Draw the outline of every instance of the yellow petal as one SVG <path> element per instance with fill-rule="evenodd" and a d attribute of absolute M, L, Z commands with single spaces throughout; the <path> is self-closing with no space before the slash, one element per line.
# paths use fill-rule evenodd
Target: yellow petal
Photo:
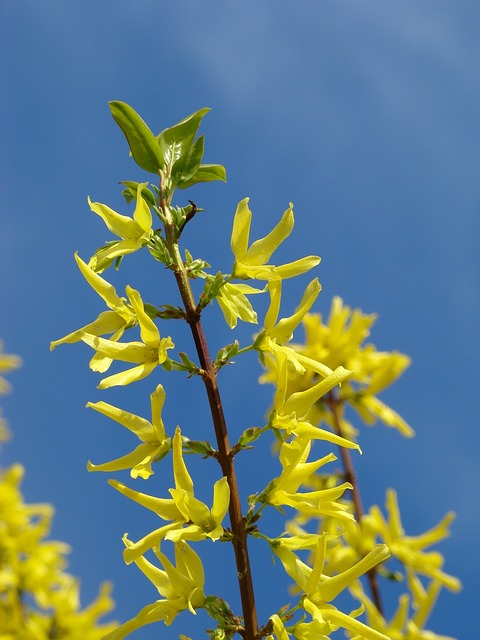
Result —
<path fill-rule="evenodd" d="M 315 385 L 304 391 L 297 392 L 291 395 L 287 400 L 283 409 L 283 413 L 291 413 L 295 412 L 299 418 L 303 417 L 318 399 L 349 377 L 351 372 L 340 366 L 331 374 Z"/>
<path fill-rule="evenodd" d="M 285 211 L 280 221 L 268 235 L 263 238 L 256 241 L 249 248 L 242 262 L 247 265 L 262 265 L 267 263 L 273 253 L 279 246 L 290 234 L 294 225 L 293 206 L 290 202 L 290 207 Z"/>
<path fill-rule="evenodd" d="M 152 372 L 156 365 L 154 361 L 140 364 L 136 367 L 118 373 L 103 379 L 97 387 L 99 389 L 103 389 L 110 388 L 114 386 L 124 386 L 142 379 L 148 376 Z"/>
<path fill-rule="evenodd" d="M 156 513 L 161 518 L 165 520 L 183 521 L 183 517 L 172 499 L 166 499 L 160 498 L 139 492 L 129 488 L 123 483 L 112 479 L 107 482 L 113 487 L 122 494 L 146 508 Z"/>
<path fill-rule="evenodd" d="M 182 442 L 181 431 L 179 427 L 177 427 L 173 441 L 173 463 L 175 483 L 176 488 L 184 490 L 184 491 L 193 495 L 193 482 L 189 474 L 183 459 L 182 450 Z"/>
<path fill-rule="evenodd" d="M 152 226 L 152 215 L 149 207 L 142 195 L 142 189 L 148 185 L 148 183 L 139 183 L 137 189 L 137 194 L 136 207 L 133 216 L 134 220 L 137 222 L 139 226 L 144 232 L 150 230 Z"/>
<path fill-rule="evenodd" d="M 94 336 L 98 336 L 115 333 L 121 328 L 125 326 L 125 320 L 123 318 L 113 311 L 104 311 L 91 323 L 67 335 L 60 339 L 50 343 L 50 350 L 53 351 L 59 344 L 71 344 L 82 340 L 85 334 L 90 334 Z"/>
<path fill-rule="evenodd" d="M 88 461 L 87 467 L 88 471 L 98 471 L 109 472 L 127 469 L 132 469 L 131 476 L 136 477 L 140 474 L 145 479 L 152 475 L 151 466 L 151 462 L 157 457 L 159 446 L 155 447 L 149 444 L 140 444 L 131 452 L 119 458 L 106 463 L 98 464 L 94 464 Z M 139 465 L 139 469 L 136 473 L 132 470 Z M 149 473 L 146 468 L 147 464 L 150 469 Z"/>
<path fill-rule="evenodd" d="M 150 396 L 151 401 L 152 423 L 156 437 L 159 441 L 163 441 L 166 435 L 162 417 L 162 411 L 166 396 L 163 386 L 159 384 L 154 392 Z"/>
<path fill-rule="evenodd" d="M 147 351 L 147 347 L 141 342 L 120 343 L 89 334 L 84 334 L 81 339 L 87 344 L 97 351 L 106 356 L 115 360 L 138 364 L 142 362 L 146 359 Z"/>
<path fill-rule="evenodd" d="M 298 326 L 315 301 L 321 290 L 321 285 L 316 278 L 309 283 L 305 290 L 299 305 L 293 315 L 289 317 L 281 319 L 273 329 L 269 333 L 270 337 L 279 343 L 284 344 L 290 341 L 292 337 L 294 329 Z"/>
<path fill-rule="evenodd" d="M 113 285 L 109 283 L 99 275 L 92 269 L 79 257 L 77 251 L 74 256 L 81 273 L 90 285 L 103 299 L 111 310 L 118 308 L 126 305 L 118 295 Z"/>
<path fill-rule="evenodd" d="M 134 309 L 139 322 L 142 341 L 148 346 L 153 347 L 158 347 L 160 340 L 160 334 L 157 327 L 153 321 L 144 310 L 144 305 L 139 292 L 133 289 L 129 286 L 126 286 L 126 291 L 129 298 Z"/>
<path fill-rule="evenodd" d="M 301 275 L 312 269 L 320 263 L 321 259 L 319 256 L 315 256 L 311 255 L 292 262 L 282 265 L 276 267 L 276 272 L 277 276 L 283 279 L 287 279 Z"/>
<path fill-rule="evenodd" d="M 238 204 L 234 218 L 231 240 L 231 248 L 236 260 L 242 261 L 247 252 L 252 214 L 248 206 L 249 198 L 245 198 Z"/>
<path fill-rule="evenodd" d="M 110 231 L 119 237 L 125 239 L 137 239 L 143 232 L 136 221 L 129 217 L 119 214 L 106 205 L 96 202 L 92 202 L 88 197 L 88 203 L 92 211 L 101 217 Z"/>
<path fill-rule="evenodd" d="M 132 432 L 144 442 L 151 442 L 153 428 L 151 424 L 145 419 L 132 413 L 126 411 L 109 404 L 102 401 L 95 403 L 88 402 L 86 408 L 91 408 L 117 422 Z"/>

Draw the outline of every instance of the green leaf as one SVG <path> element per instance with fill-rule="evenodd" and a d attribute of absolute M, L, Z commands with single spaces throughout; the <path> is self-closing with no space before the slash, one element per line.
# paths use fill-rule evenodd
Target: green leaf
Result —
<path fill-rule="evenodd" d="M 245 448 L 260 437 L 262 433 L 266 430 L 266 427 L 260 428 L 262 427 L 250 427 L 244 431 L 240 437 L 239 442 L 239 447 Z"/>
<path fill-rule="evenodd" d="M 132 181 L 122 181 L 121 183 L 127 188 L 122 191 L 122 194 L 127 202 L 128 203 L 136 200 L 137 194 L 138 182 Z M 156 203 L 154 194 L 152 192 L 148 187 L 144 187 L 141 192 L 143 197 L 147 203 L 151 206 L 155 206 Z"/>
<path fill-rule="evenodd" d="M 226 182 L 226 171 L 224 166 L 215 164 L 201 164 L 195 174 L 191 178 L 177 185 L 179 189 L 184 189 L 201 182 L 209 182 L 219 180 Z"/>
<path fill-rule="evenodd" d="M 109 105 L 112 115 L 116 122 L 122 130 L 127 140 L 133 157 L 135 161 L 140 167 L 146 171 L 157 174 L 164 167 L 165 163 L 158 140 L 146 124 L 133 108 L 123 102 L 117 101 L 110 101 Z"/>
<path fill-rule="evenodd" d="M 198 441 L 186 439 L 185 446 L 187 452 L 192 453 L 200 454 L 206 457 L 209 456 L 215 456 L 216 452 L 212 445 L 207 441 Z"/>
<path fill-rule="evenodd" d="M 174 165 L 172 171 L 172 179 L 175 185 L 177 186 L 190 179 L 198 171 L 204 152 L 204 135 L 202 135 L 193 143 L 187 153 L 181 156 Z"/>
<path fill-rule="evenodd" d="M 192 114 L 173 126 L 162 131 L 157 137 L 166 165 L 172 166 L 181 156 L 185 154 L 192 144 L 199 127 L 202 119 L 211 110 L 208 108 L 203 108 Z"/>
<path fill-rule="evenodd" d="M 229 344 L 221 348 L 218 352 L 214 362 L 215 366 L 219 369 L 223 366 L 232 358 L 238 353 L 239 347 L 239 343 L 236 339 L 233 343 Z"/>

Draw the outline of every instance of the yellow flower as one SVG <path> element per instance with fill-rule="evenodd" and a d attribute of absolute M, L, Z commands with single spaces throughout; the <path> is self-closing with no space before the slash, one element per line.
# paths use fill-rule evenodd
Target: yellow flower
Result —
<path fill-rule="evenodd" d="M 154 552 L 164 569 L 160 569 L 141 556 L 134 561 L 138 567 L 154 585 L 163 598 L 143 608 L 135 617 L 123 624 L 114 631 L 105 636 L 103 640 L 121 640 L 131 632 L 148 624 L 161 621 L 169 626 L 180 612 L 188 609 L 191 613 L 196 614 L 196 609 L 202 607 L 205 601 L 204 585 L 205 579 L 202 563 L 198 555 L 182 540 L 174 544 L 176 567 L 158 548 Z M 124 542 L 128 549 L 131 543 L 124 536 Z"/>
<path fill-rule="evenodd" d="M 116 471 L 131 468 L 130 475 L 134 478 L 141 477 L 146 479 L 153 474 L 152 463 L 162 458 L 170 449 L 170 439 L 166 437 L 164 426 L 161 415 L 165 399 L 165 392 L 162 385 L 158 385 L 156 389 L 150 396 L 152 421 L 150 422 L 141 417 L 113 406 L 102 401 L 95 403 L 87 403 L 87 407 L 91 408 L 114 420 L 134 433 L 142 442 L 130 453 L 120 458 L 106 463 L 96 465 L 88 461 L 88 471 Z"/>
<path fill-rule="evenodd" d="M 83 339 L 84 335 L 89 334 L 96 336 L 111 334 L 110 340 L 116 341 L 121 338 L 126 328 L 134 326 L 139 322 L 131 304 L 127 304 L 126 299 L 119 297 L 114 287 L 92 269 L 75 253 L 75 259 L 82 274 L 90 285 L 106 303 L 110 310 L 101 313 L 94 321 L 56 341 L 50 343 L 50 351 L 60 344 L 69 344 L 77 342 Z M 105 371 L 111 363 L 111 359 L 99 357 L 97 353 L 93 359 L 92 366 L 97 371 Z"/>
<path fill-rule="evenodd" d="M 304 598 L 303 603 L 304 608 L 312 617 L 314 622 L 322 626 L 324 632 L 329 634 L 340 628 L 347 630 L 353 636 L 358 639 L 367 640 L 392 640 L 391 638 L 356 619 L 357 616 L 363 613 L 363 607 L 347 614 L 343 613 L 334 606 L 330 604 L 324 603 L 315 604 L 308 598 Z"/>
<path fill-rule="evenodd" d="M 286 399 L 288 357 L 283 352 L 276 353 L 278 362 L 277 371 L 278 377 L 273 409 L 270 420 L 271 426 L 284 432 L 289 436 L 293 434 L 302 438 L 317 439 L 327 441 L 337 445 L 356 449 L 361 452 L 360 448 L 357 444 L 324 429 L 314 426 L 305 417 L 313 405 L 324 395 L 347 378 L 350 372 L 340 367 L 315 384 L 311 388 L 294 393 Z"/>
<path fill-rule="evenodd" d="M 126 291 L 138 320 L 142 342 L 121 343 L 88 334 L 84 334 L 81 339 L 95 350 L 99 356 L 101 362 L 104 362 L 103 358 L 122 361 L 136 364 L 137 366 L 103 379 L 98 386 L 99 390 L 119 385 L 123 386 L 139 380 L 149 375 L 155 367 L 167 360 L 167 350 L 175 347 L 170 337 L 161 338 L 159 331 L 152 319 L 146 313 L 139 292 L 127 286 Z M 100 370 L 90 363 L 92 370 Z"/>
<path fill-rule="evenodd" d="M 125 561 L 129 564 L 149 549 L 159 544 L 163 538 L 176 542 L 182 540 L 197 541 L 208 538 L 214 541 L 218 540 L 223 534 L 222 522 L 228 510 L 230 496 L 230 492 L 226 476 L 214 483 L 212 509 L 194 496 L 194 486 L 183 459 L 182 450 L 182 438 L 180 428 L 177 427 L 173 442 L 173 468 L 175 484 L 175 488 L 169 489 L 172 499 L 162 499 L 132 490 L 121 483 L 113 480 L 109 481 L 112 486 L 124 495 L 157 514 L 162 520 L 171 520 L 171 524 L 165 525 L 153 531 L 143 538 L 135 543 L 130 543 L 124 554 Z"/>
<path fill-rule="evenodd" d="M 101 272 L 110 266 L 112 262 L 126 254 L 135 252 L 147 243 L 153 235 L 152 222 L 152 217 L 149 207 L 142 195 L 142 190 L 149 183 L 140 183 L 137 188 L 136 207 L 132 218 L 119 214 L 106 205 L 97 202 L 93 203 L 88 197 L 88 203 L 92 211 L 99 215 L 104 221 L 109 230 L 122 240 L 108 243 L 105 247 L 100 248 L 89 261 L 89 265 L 95 272 Z"/>
<path fill-rule="evenodd" d="M 18 464 L 0 472 L 0 637 L 9 640 L 15 638 L 49 638 L 53 629 L 62 630 L 62 634 L 72 640 L 101 640 L 104 634 L 111 630 L 115 623 L 99 624 L 98 619 L 114 607 L 110 595 L 111 587 L 107 582 L 103 585 L 97 599 L 83 610 L 80 606 L 79 581 L 65 571 L 69 546 L 61 542 L 45 539 L 49 532 L 53 515 L 53 507 L 48 504 L 25 505 L 19 486 L 23 475 L 23 468 Z"/>
<path fill-rule="evenodd" d="M 307 370 L 316 377 L 320 376 L 324 379 L 320 386 L 312 384 L 303 397 L 302 407 L 306 402 L 310 406 L 320 397 L 347 378 L 351 372 L 340 366 L 334 371 L 319 360 L 315 360 L 299 353 L 294 349 L 285 345 L 293 338 L 293 333 L 315 301 L 321 289 L 318 279 L 314 279 L 306 288 L 299 305 L 292 316 L 280 319 L 277 323 L 281 299 L 282 284 L 280 280 L 270 281 L 268 285 L 271 300 L 264 322 L 264 330 L 256 337 L 254 345 L 265 361 L 275 360 L 274 370 L 276 374 L 277 393 L 275 404 L 276 411 L 285 404 L 287 393 L 287 371 L 290 366 L 298 375 L 303 376 Z"/>
<path fill-rule="evenodd" d="M 386 506 L 388 514 L 388 520 L 386 520 L 378 507 L 374 505 L 370 510 L 369 516 L 375 524 L 380 537 L 389 547 L 393 557 L 397 558 L 406 568 L 412 572 L 427 576 L 432 579 L 437 581 L 451 591 L 458 592 L 461 588 L 461 584 L 458 579 L 443 572 L 442 570 L 444 559 L 442 553 L 425 550 L 450 535 L 449 526 L 455 516 L 452 512 L 448 513 L 439 524 L 428 531 L 417 536 L 406 536 L 401 521 L 396 492 L 390 488 L 387 493 L 387 501 Z"/>
<path fill-rule="evenodd" d="M 299 349 L 304 353 L 321 359 L 330 366 L 342 365 L 351 370 L 352 374 L 347 384 L 343 385 L 340 394 L 341 400 L 350 404 L 367 424 L 373 424 L 377 419 L 388 425 L 397 428 L 403 435 L 408 437 L 414 434 L 410 426 L 395 412 L 375 396 L 394 382 L 410 364 L 410 360 L 406 355 L 396 352 L 379 352 L 373 344 L 363 344 L 370 334 L 370 329 L 376 319 L 375 315 L 365 315 L 359 310 L 352 310 L 338 297 L 334 297 L 327 324 L 323 325 L 319 315 L 312 315 L 304 319 L 306 338 L 304 347 Z"/>
<path fill-rule="evenodd" d="M 240 319 L 245 322 L 257 324 L 257 315 L 246 295 L 258 294 L 264 291 L 242 283 L 238 284 L 234 284 L 226 282 L 221 288 L 218 294 L 215 298 L 221 309 L 227 323 L 230 328 L 235 328 L 237 325 L 237 320 Z"/>
<path fill-rule="evenodd" d="M 300 375 L 305 372 L 305 366 L 302 362 L 302 358 L 290 347 L 285 346 L 292 340 L 294 331 L 315 301 L 321 289 L 318 279 L 314 279 L 306 288 L 299 305 L 292 316 L 280 319 L 277 323 L 280 308 L 282 288 L 282 283 L 280 279 L 269 281 L 268 286 L 270 297 L 270 304 L 264 320 L 264 330 L 256 337 L 254 345 L 263 357 L 268 353 L 276 359 L 281 352 Z M 333 371 L 319 361 L 317 365 L 317 373 L 324 376 L 329 375 Z M 309 364 L 314 365 L 313 361 Z"/>
<path fill-rule="evenodd" d="M 353 594 L 361 601 L 365 608 L 368 624 L 393 640 L 455 640 L 452 638 L 437 634 L 424 628 L 435 604 L 442 586 L 437 580 L 432 580 L 426 589 L 421 585 L 416 585 L 413 589 L 410 587 L 413 597 L 405 593 L 399 597 L 397 610 L 388 622 L 363 590 L 362 584 L 358 581 L 351 589 Z"/>
<path fill-rule="evenodd" d="M 379 545 L 362 559 L 350 568 L 332 577 L 323 574 L 327 545 L 327 535 L 319 535 L 313 568 L 308 566 L 292 551 L 277 541 L 272 547 L 274 552 L 280 559 L 288 575 L 293 579 L 304 595 L 301 602 L 304 609 L 312 616 L 313 620 L 325 625 L 322 632 L 327 634 L 340 627 L 352 632 L 360 637 L 370 640 L 389 640 L 385 635 L 358 621 L 354 618 L 361 610 L 349 615 L 343 613 L 329 603 L 339 595 L 342 591 L 350 586 L 362 575 L 388 558 L 390 554 L 387 545 Z"/>
<path fill-rule="evenodd" d="M 231 240 L 231 246 L 235 259 L 232 272 L 233 277 L 243 279 L 253 278 L 263 280 L 270 280 L 280 278 L 284 279 L 293 277 L 304 273 L 317 265 L 320 261 L 319 256 L 309 256 L 287 264 L 279 266 L 270 265 L 266 264 L 274 252 L 279 246 L 290 234 L 294 225 L 293 207 L 291 203 L 274 229 L 265 237 L 256 241 L 248 247 L 252 214 L 248 206 L 249 199 L 245 198 L 238 204 L 234 219 Z"/>
<path fill-rule="evenodd" d="M 318 373 L 310 363 L 321 362 L 323 366 L 331 370 L 341 367 L 351 372 L 349 378 L 341 386 L 338 392 L 338 411 L 341 421 L 342 431 L 351 441 L 355 439 L 356 431 L 344 416 L 344 406 L 349 405 L 357 412 L 365 423 L 372 424 L 377 420 L 396 428 L 405 436 L 411 437 L 414 433 L 410 426 L 394 411 L 380 400 L 376 395 L 396 380 L 410 363 L 410 359 L 403 354 L 395 352 L 378 352 L 373 344 L 363 345 L 377 316 L 363 314 L 358 310 L 351 311 L 349 307 L 344 306 L 340 298 L 334 297 L 328 321 L 324 324 L 321 315 L 305 313 L 302 320 L 305 331 L 305 344 L 293 343 L 289 347 L 294 355 L 289 360 L 304 364 L 304 370 L 289 367 L 286 385 L 288 395 L 311 388 L 315 383 Z M 324 420 L 334 431 L 335 426 L 329 406 L 318 401 L 306 418 L 315 425 Z M 277 384 L 279 374 L 277 370 L 279 365 L 278 359 L 266 358 L 265 365 L 267 369 L 260 381 Z"/>
<path fill-rule="evenodd" d="M 318 517 L 325 515 L 334 515 L 339 518 L 347 519 L 353 519 L 352 514 L 348 513 L 345 506 L 337 501 L 347 489 L 352 489 L 352 485 L 347 482 L 332 488 L 301 493 L 297 491 L 302 483 L 307 482 L 310 476 L 321 467 L 337 458 L 332 453 L 313 462 L 306 462 L 311 448 L 311 440 L 307 438 L 296 438 L 292 443 L 283 443 L 280 450 L 279 458 L 283 468 L 281 475 L 270 483 L 268 491 L 267 503 L 277 507 L 288 506 L 295 508 L 300 514 Z"/>

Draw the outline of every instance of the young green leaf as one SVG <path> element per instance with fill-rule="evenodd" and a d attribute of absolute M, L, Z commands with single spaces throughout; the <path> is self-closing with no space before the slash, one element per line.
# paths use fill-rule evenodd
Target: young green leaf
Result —
<path fill-rule="evenodd" d="M 158 142 L 166 165 L 172 167 L 177 160 L 187 152 L 193 143 L 196 134 L 203 118 L 210 109 L 208 108 L 203 108 L 184 119 L 175 125 L 162 131 L 157 137 Z"/>
<path fill-rule="evenodd" d="M 191 145 L 190 149 L 175 162 L 172 171 L 172 179 L 175 185 L 178 186 L 193 177 L 198 170 L 204 153 L 204 135 L 202 135 Z"/>
<path fill-rule="evenodd" d="M 120 182 L 126 187 L 122 192 L 122 193 L 127 203 L 129 203 L 136 200 L 137 194 L 138 182 L 132 181 L 124 181 Z M 147 187 L 144 187 L 141 192 L 143 197 L 148 204 L 153 207 L 156 203 L 155 197 L 151 190 Z"/>
<path fill-rule="evenodd" d="M 199 168 L 191 178 L 177 185 L 178 189 L 185 189 L 195 184 L 203 182 L 209 182 L 219 180 L 226 182 L 226 170 L 222 165 L 212 164 L 200 164 Z"/>
<path fill-rule="evenodd" d="M 112 115 L 116 122 L 122 130 L 127 140 L 133 157 L 136 163 L 144 170 L 158 175 L 158 171 L 164 167 L 165 163 L 158 141 L 150 129 L 134 109 L 124 102 L 116 101 L 111 101 L 109 104 Z"/>

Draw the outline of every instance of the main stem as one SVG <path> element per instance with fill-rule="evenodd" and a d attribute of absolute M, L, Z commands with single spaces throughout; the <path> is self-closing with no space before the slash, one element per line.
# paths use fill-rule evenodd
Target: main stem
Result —
<path fill-rule="evenodd" d="M 227 428 L 218 386 L 216 371 L 210 357 L 207 343 L 186 271 L 182 261 L 177 241 L 169 241 L 169 246 L 175 266 L 175 276 L 185 309 L 186 320 L 190 327 L 203 373 L 202 376 L 207 394 L 217 441 L 219 463 L 230 488 L 230 495 L 229 512 L 231 528 L 233 535 L 233 542 L 244 623 L 243 640 L 255 640 L 258 634 L 258 626 L 252 578 L 247 543 L 247 537 L 234 466 L 234 462 L 229 441 Z M 168 243 L 168 227 L 166 227 L 167 239 Z"/>
<path fill-rule="evenodd" d="M 359 524 L 364 514 L 360 492 L 349 449 L 343 447 L 339 447 L 341 457 L 344 469 L 345 480 L 352 485 L 352 498 L 354 509 Z M 377 572 L 375 567 L 367 571 L 367 577 L 369 582 L 371 595 L 375 605 L 379 612 L 383 615 L 383 609 L 377 577 Z M 339 402 L 332 391 L 327 395 L 327 402 L 332 414 L 334 424 L 334 428 L 338 436 L 345 437 L 341 424 L 339 413 Z"/>

